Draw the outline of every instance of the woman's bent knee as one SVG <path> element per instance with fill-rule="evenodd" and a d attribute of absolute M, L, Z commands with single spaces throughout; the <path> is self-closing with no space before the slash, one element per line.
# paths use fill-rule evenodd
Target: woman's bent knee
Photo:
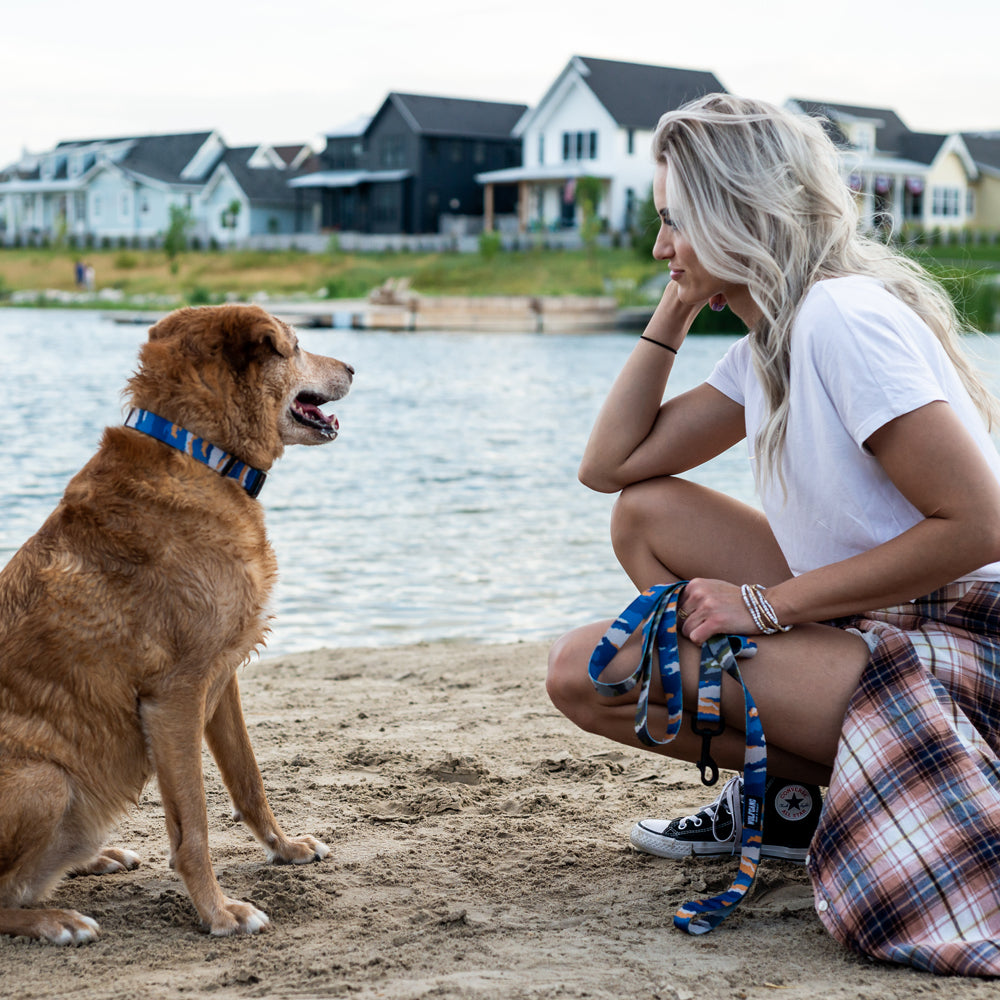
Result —
<path fill-rule="evenodd" d="M 591 728 L 582 721 L 592 716 L 596 701 L 594 688 L 590 682 L 587 669 L 590 648 L 584 649 L 585 644 L 580 634 L 581 629 L 564 635 L 554 643 L 549 652 L 546 691 L 554 706 L 575 723 L 584 728 Z"/>

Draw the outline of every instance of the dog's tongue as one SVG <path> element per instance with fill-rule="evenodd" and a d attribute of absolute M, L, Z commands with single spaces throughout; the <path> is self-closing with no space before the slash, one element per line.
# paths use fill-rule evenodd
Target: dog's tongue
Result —
<path fill-rule="evenodd" d="M 339 430 L 339 423 L 334 413 L 326 416 L 318 406 L 311 404 L 297 401 L 297 406 L 303 414 L 320 423 L 325 424 L 333 430 Z"/>

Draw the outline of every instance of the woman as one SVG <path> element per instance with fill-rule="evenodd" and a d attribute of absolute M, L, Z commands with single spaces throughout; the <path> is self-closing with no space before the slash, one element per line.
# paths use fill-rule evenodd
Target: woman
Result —
<path fill-rule="evenodd" d="M 837 154 L 818 122 L 760 103 L 714 94 L 663 116 L 654 136 L 654 198 L 661 222 L 653 256 L 670 263 L 670 282 L 597 417 L 582 460 L 579 478 L 593 490 L 620 493 L 611 521 L 614 552 L 638 589 L 688 579 L 679 610 L 685 715 L 696 704 L 699 645 L 719 632 L 753 637 L 759 651 L 741 670 L 767 734 L 769 780 L 764 829 L 765 854 L 807 858 L 821 918 L 836 937 L 864 952 L 938 971 L 1000 975 L 1000 834 L 1000 582 L 1000 460 L 988 434 L 999 409 L 958 347 L 959 322 L 945 294 L 912 262 L 858 234 L 856 202 L 838 173 Z M 586 671 L 607 622 L 574 630 L 554 644 L 547 687 L 554 704 L 580 727 L 636 747 L 634 695 L 598 697 Z M 638 823 L 632 842 L 665 857 L 733 848 L 739 841 L 739 780 L 695 817 Z M 702 385 L 663 402 L 671 368 L 682 361 L 684 339 L 700 308 L 729 306 L 749 328 Z M 676 477 L 745 438 L 763 512 Z M 721 703 L 728 728 L 711 746 L 719 765 L 738 771 L 744 756 L 742 689 L 725 676 Z M 677 738 L 659 750 L 678 759 L 697 761 L 702 741 L 683 724 Z M 609 668 L 623 677 L 638 663 L 638 643 L 628 642 Z M 649 728 L 665 719 L 662 692 L 653 691 Z M 816 835 L 820 785 L 830 785 Z"/>

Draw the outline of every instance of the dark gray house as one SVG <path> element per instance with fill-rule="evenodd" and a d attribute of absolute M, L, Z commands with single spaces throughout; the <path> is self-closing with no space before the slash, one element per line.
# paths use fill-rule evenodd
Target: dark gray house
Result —
<path fill-rule="evenodd" d="M 330 135 L 317 172 L 291 181 L 294 188 L 313 188 L 320 192 L 322 229 L 384 234 L 415 234 L 440 232 L 442 215 L 475 216 L 483 215 L 483 190 L 474 177 L 482 171 L 515 166 L 520 162 L 521 143 L 511 132 L 527 109 L 525 105 L 410 94 L 390 93 L 372 118 Z M 513 210 L 513 196 L 498 209 Z"/>

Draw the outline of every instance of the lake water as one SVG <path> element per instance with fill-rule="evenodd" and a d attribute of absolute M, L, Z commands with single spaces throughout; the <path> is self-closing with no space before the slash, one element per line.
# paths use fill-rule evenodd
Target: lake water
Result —
<path fill-rule="evenodd" d="M 607 526 L 613 498 L 588 491 L 575 479 L 579 457 L 597 410 L 633 344 L 634 333 L 572 335 L 407 333 L 312 329 L 299 331 L 304 350 L 336 356 L 358 369 L 351 394 L 335 406 L 342 430 L 335 443 L 315 448 L 290 448 L 272 470 L 261 496 L 281 573 L 273 609 L 276 616 L 266 655 L 320 648 L 456 639 L 504 642 L 552 638 L 576 624 L 617 614 L 633 594 L 611 551 Z M 56 505 L 67 481 L 94 452 L 104 427 L 122 420 L 121 392 L 146 333 L 144 326 L 118 325 L 93 312 L 0 309 L 0 390 L 4 404 L 0 409 L 0 565 L 6 562 Z M 691 337 L 673 376 L 672 391 L 698 384 L 736 336 Z M 691 476 L 752 503 L 755 497 L 742 444 Z"/>

